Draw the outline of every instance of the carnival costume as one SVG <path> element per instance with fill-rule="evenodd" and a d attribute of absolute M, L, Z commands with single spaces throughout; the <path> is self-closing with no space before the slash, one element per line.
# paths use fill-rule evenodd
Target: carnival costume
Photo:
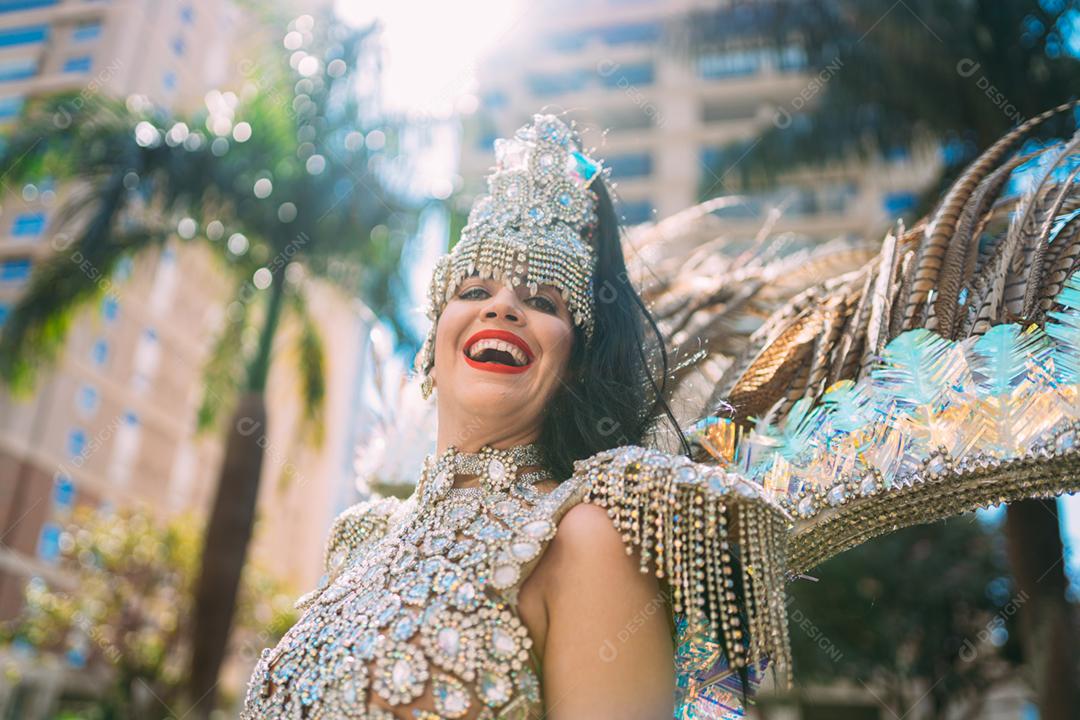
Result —
<path fill-rule="evenodd" d="M 453 447 L 428 459 L 412 497 L 368 500 L 339 515 L 327 540 L 327 582 L 297 603 L 303 616 L 275 648 L 264 650 L 250 681 L 242 718 L 539 718 L 544 714 L 539 666 L 517 606 L 518 591 L 553 539 L 562 516 L 579 501 L 604 506 L 627 546 L 669 589 L 676 648 L 676 718 L 741 718 L 735 670 L 745 668 L 753 683 L 769 663 L 783 686 L 791 681 L 784 580 L 878 534 L 997 502 L 1078 490 L 1075 448 L 1080 409 L 1080 280 L 1069 280 L 1080 257 L 1080 220 L 1072 180 L 1047 186 L 1018 210 L 1024 217 L 985 258 L 962 241 L 987 217 L 1011 167 L 990 172 L 1013 142 L 1046 116 L 1039 116 L 999 142 L 953 187 L 931 225 L 888 238 L 879 257 L 851 277 L 796 298 L 767 322 L 723 388 L 733 412 L 711 413 L 691 427 L 694 459 L 638 447 L 619 447 L 576 462 L 571 478 L 550 478 L 534 445 L 464 454 Z M 437 264 L 429 294 L 430 331 L 416 363 L 425 376 L 433 366 L 435 325 L 462 280 L 474 273 L 515 286 L 548 284 L 558 288 L 588 343 L 593 336 L 595 195 L 589 186 L 604 172 L 585 152 L 574 130 L 552 115 L 539 115 L 512 138 L 496 142 L 497 165 L 455 248 Z M 1018 257 L 1048 268 L 1022 305 L 1028 321 L 1053 317 L 1048 327 L 994 325 L 1016 298 L 1004 290 Z M 953 268 L 937 297 L 925 291 L 940 267 Z M 477 487 L 453 488 L 454 474 L 479 476 Z M 1050 244 L 1050 226 L 1058 247 L 1032 254 L 1023 250 Z M 977 266 L 991 269 L 962 293 Z M 538 481 L 561 480 L 554 490 L 543 491 Z"/>

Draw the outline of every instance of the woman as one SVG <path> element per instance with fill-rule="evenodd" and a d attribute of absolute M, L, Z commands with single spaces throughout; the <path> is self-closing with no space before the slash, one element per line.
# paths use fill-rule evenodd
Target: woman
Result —
<path fill-rule="evenodd" d="M 786 665 L 779 547 L 786 517 L 751 484 L 685 458 L 640 448 L 661 395 L 652 371 L 667 372 L 661 346 L 644 342 L 649 315 L 627 279 L 615 216 L 599 165 L 584 154 L 575 132 L 554 116 L 538 116 L 511 139 L 496 141 L 497 165 L 456 246 L 437 266 L 428 297 L 432 328 L 417 360 L 426 396 L 438 389 L 437 455 L 428 458 L 416 491 L 408 500 L 382 499 L 355 505 L 336 520 L 327 546 L 328 582 L 297 604 L 305 613 L 275 649 L 264 651 L 251 680 L 243 718 L 671 718 L 677 704 L 708 702 L 716 712 L 732 700 L 721 685 L 724 654 L 740 668 L 766 657 Z"/>

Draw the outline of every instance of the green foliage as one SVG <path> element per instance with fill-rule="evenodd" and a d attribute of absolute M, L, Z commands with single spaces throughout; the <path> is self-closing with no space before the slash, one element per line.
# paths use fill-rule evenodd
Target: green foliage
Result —
<path fill-rule="evenodd" d="M 80 653 L 90 667 L 108 666 L 115 684 L 103 692 L 103 704 L 122 714 L 131 709 L 136 683 L 144 684 L 165 702 L 175 702 L 186 672 L 192 599 L 201 542 L 201 529 L 190 515 L 161 520 L 142 507 L 112 512 L 79 507 L 61 536 L 58 580 L 53 584 L 36 577 L 28 584 L 23 615 L 3 628 L 3 641 L 23 640 L 44 653 Z M 240 633 L 269 630 L 275 640 L 295 621 L 290 596 L 269 574 L 248 566 L 237 619 Z"/>
<path fill-rule="evenodd" d="M 232 409 L 235 388 L 242 386 L 245 366 L 244 359 L 248 352 L 244 345 L 244 335 L 251 322 L 249 315 L 251 309 L 243 294 L 239 293 L 225 308 L 222 326 L 214 342 L 203 370 L 202 398 L 197 414 L 197 427 L 200 432 L 218 430 L 222 420 Z M 249 287 L 245 282 L 239 286 L 244 289 Z"/>
<path fill-rule="evenodd" d="M 238 387 L 260 392 L 265 381 L 279 313 L 257 311 L 280 305 L 266 297 L 285 293 L 293 307 L 303 309 L 304 281 L 289 278 L 321 277 L 336 284 L 394 322 L 405 317 L 406 308 L 398 308 L 402 249 L 416 213 L 384 189 L 376 169 L 388 151 L 370 151 L 363 133 L 378 130 L 392 140 L 397 136 L 389 122 L 365 128 L 356 119 L 364 116 L 351 83 L 371 28 L 355 31 L 324 17 L 305 33 L 305 50 L 320 61 L 320 73 L 300 77 L 279 51 L 239 63 L 245 80 L 237 96 L 211 92 L 205 109 L 188 117 L 175 116 L 137 95 L 122 101 L 95 94 L 60 94 L 35 101 L 0 150 L 0 173 L 11 187 L 48 178 L 73 188 L 47 229 L 57 251 L 40 262 L 0 332 L 0 377 L 17 395 L 30 396 L 41 368 L 55 362 L 78 311 L 117 290 L 111 279 L 119 260 L 148 252 L 175 238 L 208 246 L 236 281 L 236 292 L 207 363 L 197 426 L 202 430 L 215 429 L 234 404 Z M 301 331 L 295 338 L 305 423 L 314 442 L 322 441 L 321 409 L 326 393 L 321 340 L 312 319 L 300 313 Z M 275 280 L 270 288 L 257 289 L 252 278 L 259 269 L 270 270 Z M 182 218 L 193 220 L 195 232 L 177 233 Z M 256 182 L 269 183 L 265 198 L 255 194 Z M 304 273 L 284 273 L 286 265 L 303 265 Z M 230 249 L 227 241 L 238 234 L 247 240 Z M 232 131 L 247 126 L 250 137 Z M 257 345 L 244 341 L 253 335 L 261 339 Z"/>
<path fill-rule="evenodd" d="M 323 411 L 326 392 L 325 366 L 326 362 L 324 345 L 313 317 L 309 313 L 306 303 L 302 297 L 294 295 L 294 315 L 299 326 L 299 338 L 297 344 L 297 366 L 302 385 L 304 402 L 302 419 L 315 445 L 320 445 L 325 435 L 324 415 Z"/>
<path fill-rule="evenodd" d="M 1002 536 L 993 529 L 984 527 L 972 514 L 934 524 L 906 529 L 864 544 L 840 555 L 817 568 L 813 574 L 817 581 L 800 581 L 790 586 L 789 616 L 796 673 L 805 682 L 827 682 L 844 678 L 896 688 L 893 699 L 902 704 L 899 689 L 916 679 L 933 686 L 930 699 L 939 712 L 951 701 L 984 696 L 986 688 L 1015 671 L 1017 648 L 1013 633 L 1017 612 L 1026 599 L 1011 586 Z"/>

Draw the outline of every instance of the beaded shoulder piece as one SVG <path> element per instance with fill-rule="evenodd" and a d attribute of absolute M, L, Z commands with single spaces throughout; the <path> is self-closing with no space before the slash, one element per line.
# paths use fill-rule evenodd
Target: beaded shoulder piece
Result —
<path fill-rule="evenodd" d="M 296 609 L 303 610 L 310 606 L 356 557 L 365 545 L 382 537 L 386 532 L 393 518 L 402 514 L 413 503 L 391 497 L 372 499 L 356 503 L 340 513 L 332 523 L 327 537 L 324 558 L 325 577 L 319 587 L 298 599 L 295 605 Z"/>
<path fill-rule="evenodd" d="M 324 562 L 327 573 L 332 576 L 337 574 L 342 568 L 350 563 L 365 543 L 375 540 L 384 535 L 394 515 L 399 513 L 404 503 L 395 497 L 373 499 L 358 503 L 348 508 L 336 517 L 328 534 Z"/>
<path fill-rule="evenodd" d="M 655 450 L 629 446 L 606 451 L 575 464 L 575 476 L 585 480 L 582 499 L 605 508 L 627 546 L 627 552 L 639 551 L 642 572 L 651 572 L 668 583 L 672 593 L 672 612 L 682 625 L 680 675 L 684 703 L 692 704 L 722 653 L 733 668 L 756 666 L 762 659 L 769 661 L 783 684 L 792 682 L 784 595 L 786 535 L 791 517 L 761 486 L 719 468 Z M 745 607 L 739 608 L 736 591 L 741 586 Z M 707 648 L 710 656 L 700 655 Z"/>

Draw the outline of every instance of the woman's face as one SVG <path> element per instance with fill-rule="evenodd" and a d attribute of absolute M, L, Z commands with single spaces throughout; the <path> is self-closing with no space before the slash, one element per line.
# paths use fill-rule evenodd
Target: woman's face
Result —
<path fill-rule="evenodd" d="M 437 388 L 440 420 L 456 424 L 458 437 L 450 438 L 451 444 L 460 445 L 494 429 L 500 438 L 519 438 L 539 429 L 545 408 L 562 381 L 569 362 L 573 337 L 573 325 L 568 309 L 558 290 L 542 284 L 534 296 L 524 284 L 512 290 L 499 280 L 483 279 L 474 276 L 463 281 L 440 315 L 436 331 L 433 377 Z"/>

